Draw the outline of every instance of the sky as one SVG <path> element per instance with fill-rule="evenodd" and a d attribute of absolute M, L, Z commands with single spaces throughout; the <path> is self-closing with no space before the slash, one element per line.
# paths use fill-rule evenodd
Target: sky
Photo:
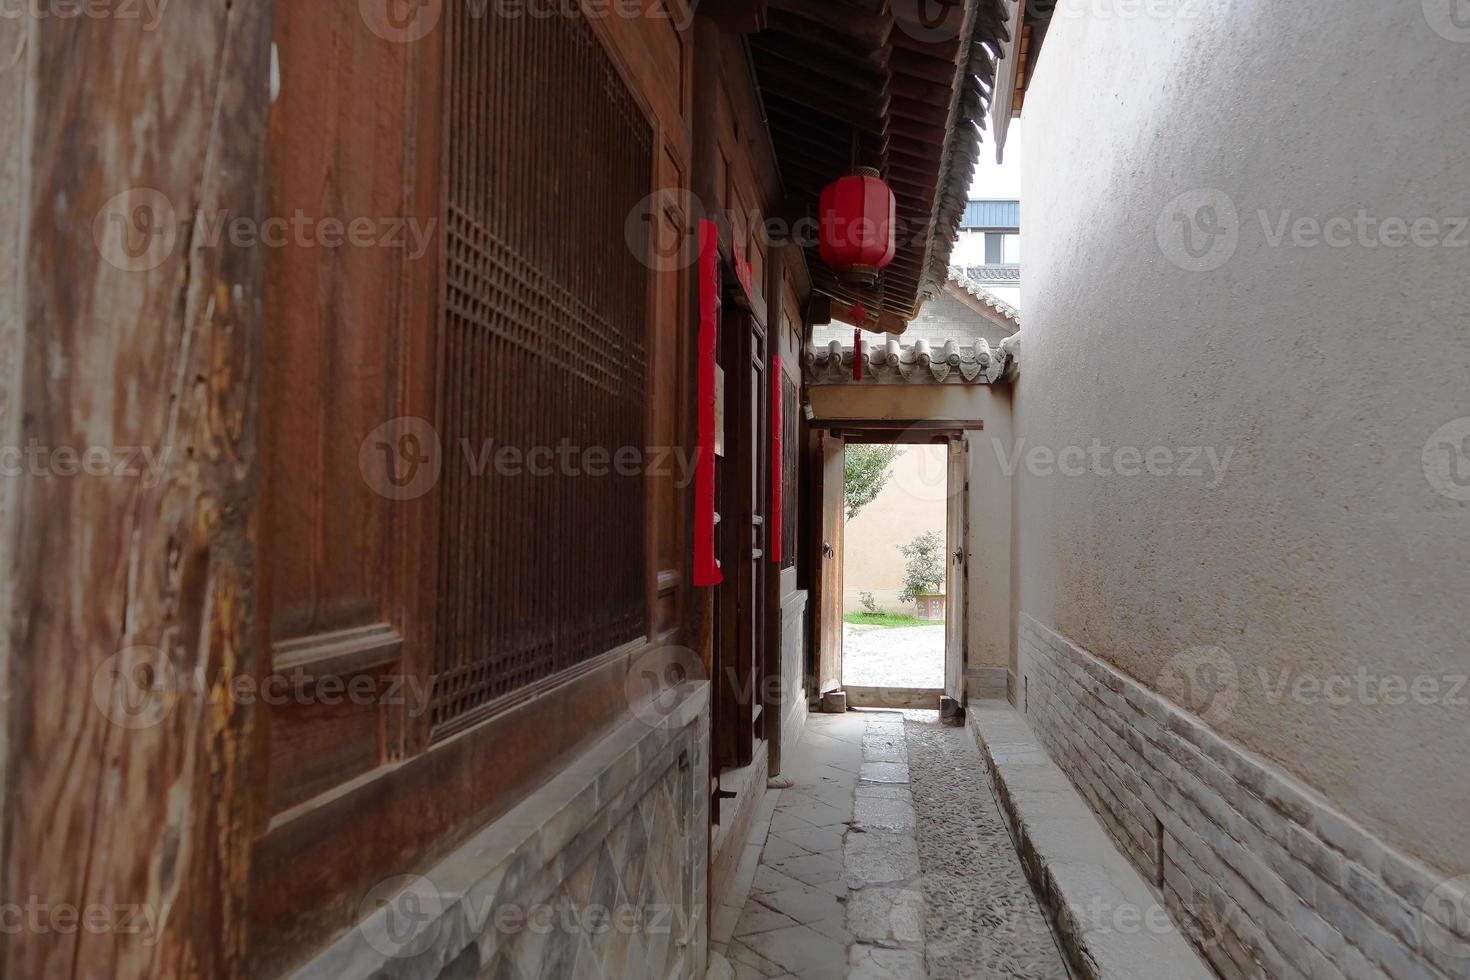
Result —
<path fill-rule="evenodd" d="M 1012 119 L 1007 137 L 1004 165 L 997 165 L 995 161 L 995 146 L 991 139 L 990 128 L 985 132 L 979 160 L 970 188 L 969 199 L 1020 199 L 1021 194 L 1020 179 L 1022 151 L 1022 120 Z"/>

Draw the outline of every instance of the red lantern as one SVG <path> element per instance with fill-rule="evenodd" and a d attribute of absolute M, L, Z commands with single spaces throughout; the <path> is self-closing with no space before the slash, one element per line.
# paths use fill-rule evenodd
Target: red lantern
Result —
<path fill-rule="evenodd" d="M 862 168 L 850 176 L 839 179 L 824 189 L 820 198 L 819 254 L 846 283 L 868 287 L 875 285 L 878 272 L 890 264 L 895 254 L 895 198 L 890 188 L 874 170 Z"/>

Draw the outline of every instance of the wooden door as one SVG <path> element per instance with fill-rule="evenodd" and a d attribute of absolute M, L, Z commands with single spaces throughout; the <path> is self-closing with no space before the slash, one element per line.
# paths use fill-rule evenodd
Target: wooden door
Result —
<path fill-rule="evenodd" d="M 723 348 L 725 456 L 719 482 L 719 558 L 726 577 L 719 587 L 718 629 L 715 664 L 717 761 L 722 768 L 748 765 L 753 759 L 763 712 L 760 671 L 767 620 L 766 584 L 767 438 L 767 356 L 765 329 L 752 317 L 728 304 L 721 330 Z"/>
<path fill-rule="evenodd" d="M 949 442 L 949 460 L 947 482 L 947 517 L 946 540 L 948 552 L 947 569 L 945 637 L 945 694 L 963 707 L 965 701 L 966 630 L 965 621 L 967 582 L 968 499 L 969 495 L 968 462 L 968 444 L 962 436 Z"/>
<path fill-rule="evenodd" d="M 819 584 L 818 614 L 820 625 L 820 643 L 817 661 L 818 665 L 819 695 L 842 687 L 843 633 L 843 537 L 845 522 L 845 445 L 842 437 L 829 432 L 821 435 L 822 460 L 821 545 L 818 576 Z"/>
<path fill-rule="evenodd" d="M 426 583 L 426 519 L 442 463 L 430 388 L 433 332 L 427 327 L 437 240 L 432 166 L 415 167 L 412 145 L 436 114 L 411 110 L 408 92 L 430 50 L 386 40 L 368 27 L 355 0 L 280 5 L 274 26 L 282 90 L 271 111 L 269 175 L 272 214 L 303 218 L 266 254 L 269 280 L 261 402 L 264 465 L 261 546 L 268 676 L 293 692 L 260 708 L 269 748 L 260 795 L 266 816 L 283 812 L 404 754 L 407 724 L 422 706 L 386 696 L 314 697 L 311 686 L 322 681 L 392 691 L 423 624 L 416 604 Z M 333 227 L 355 227 L 354 238 L 334 246 Z"/>

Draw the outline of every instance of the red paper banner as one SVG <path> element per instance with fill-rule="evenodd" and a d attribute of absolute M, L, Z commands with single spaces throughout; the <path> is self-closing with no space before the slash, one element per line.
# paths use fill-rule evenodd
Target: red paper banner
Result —
<path fill-rule="evenodd" d="M 781 562 L 783 541 L 782 512 L 783 477 L 784 473 L 783 458 L 782 382 L 780 356 L 773 356 L 771 372 L 771 460 L 770 465 L 772 477 L 769 520 L 770 528 L 770 556 L 773 563 L 779 566 Z"/>
<path fill-rule="evenodd" d="M 696 587 L 714 586 L 722 583 L 723 577 L 715 552 L 715 480 L 716 356 L 720 290 L 718 229 L 714 222 L 702 219 L 699 224 L 700 257 L 699 269 L 698 399 L 694 513 L 693 582 Z"/>

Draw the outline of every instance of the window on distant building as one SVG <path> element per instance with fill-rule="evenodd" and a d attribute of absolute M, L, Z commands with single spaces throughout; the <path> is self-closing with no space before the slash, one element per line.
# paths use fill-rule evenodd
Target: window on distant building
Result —
<path fill-rule="evenodd" d="M 986 232 L 985 237 L 985 264 L 989 265 L 1012 264 L 1020 264 L 1020 238 L 1019 234 L 996 232 Z"/>

